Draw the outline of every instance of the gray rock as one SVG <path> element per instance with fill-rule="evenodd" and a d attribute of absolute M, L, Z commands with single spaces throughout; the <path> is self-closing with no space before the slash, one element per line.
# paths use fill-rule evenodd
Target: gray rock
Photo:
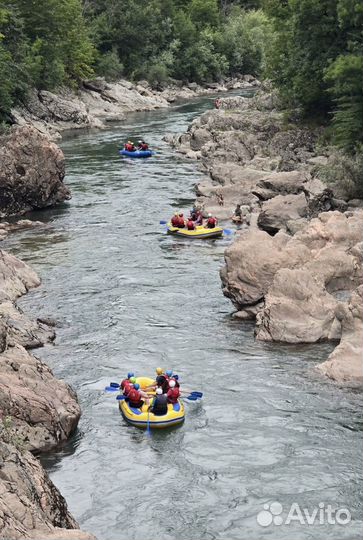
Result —
<path fill-rule="evenodd" d="M 63 182 L 65 172 L 63 152 L 46 137 L 30 126 L 13 128 L 8 136 L 4 137 L 0 149 L 0 217 L 11 215 L 21 214 L 31 210 L 52 206 L 70 199 L 70 192 Z"/>
<path fill-rule="evenodd" d="M 301 193 L 297 195 L 279 195 L 263 203 L 261 211 L 258 220 L 258 226 L 273 235 L 281 229 L 286 229 L 286 223 L 294 220 L 298 220 L 307 216 L 308 214 L 308 207 L 305 195 Z"/>

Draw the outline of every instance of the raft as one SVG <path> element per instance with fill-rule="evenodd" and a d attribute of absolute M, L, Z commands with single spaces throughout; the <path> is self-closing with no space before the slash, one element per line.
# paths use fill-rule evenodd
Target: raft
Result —
<path fill-rule="evenodd" d="M 119 151 L 120 155 L 121 155 L 133 158 L 144 158 L 151 157 L 154 153 L 150 150 L 142 150 L 130 151 L 123 149 Z"/>
<path fill-rule="evenodd" d="M 125 420 L 130 424 L 140 428 L 148 428 L 148 415 L 149 417 L 149 425 L 151 429 L 159 429 L 166 428 L 183 423 L 185 416 L 184 404 L 178 400 L 177 404 L 168 404 L 168 413 L 162 416 L 157 416 L 152 413 L 148 413 L 148 407 L 145 403 L 141 409 L 130 407 L 128 401 L 122 400 L 118 402 L 120 410 Z M 136 380 L 142 390 L 154 383 L 153 379 L 146 377 L 138 377 Z"/>
<path fill-rule="evenodd" d="M 203 238 L 204 239 L 217 238 L 223 236 L 223 229 L 220 227 L 216 227 L 212 229 L 201 226 L 197 226 L 195 230 L 189 230 L 185 228 L 180 228 L 174 227 L 168 224 L 167 233 L 175 236 L 193 239 L 199 239 Z"/>

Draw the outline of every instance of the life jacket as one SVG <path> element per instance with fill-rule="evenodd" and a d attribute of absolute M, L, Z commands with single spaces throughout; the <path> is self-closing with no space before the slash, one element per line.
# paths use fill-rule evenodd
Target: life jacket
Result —
<path fill-rule="evenodd" d="M 128 394 L 129 402 L 130 406 L 135 407 L 139 407 L 142 400 L 142 397 L 139 391 L 134 388 L 131 388 Z"/>
<path fill-rule="evenodd" d="M 203 217 L 201 212 L 197 212 L 196 215 L 195 221 L 194 219 L 196 225 L 202 225 L 203 221 Z"/>
<path fill-rule="evenodd" d="M 135 149 L 134 145 L 127 143 L 125 145 L 125 150 L 130 151 L 134 151 Z"/>
<path fill-rule="evenodd" d="M 160 395 L 156 395 L 153 402 L 151 411 L 156 415 L 159 416 L 167 414 L 168 407 L 167 406 L 168 400 L 166 394 L 162 394 Z"/>
<path fill-rule="evenodd" d="M 180 393 L 179 388 L 178 388 L 175 386 L 174 388 L 170 388 L 167 393 L 167 398 L 169 403 L 177 403 Z"/>
<path fill-rule="evenodd" d="M 190 218 L 187 222 L 187 229 L 190 230 L 195 230 L 195 225 L 194 223 Z"/>
<path fill-rule="evenodd" d="M 130 393 L 131 388 L 133 388 L 132 383 L 127 379 L 123 381 L 122 381 L 121 385 L 121 389 L 123 390 L 124 395 L 128 395 L 129 391 Z"/>
<path fill-rule="evenodd" d="M 217 222 L 216 218 L 212 217 L 209 217 L 207 221 L 207 224 L 208 228 L 214 228 L 216 226 Z"/>
<path fill-rule="evenodd" d="M 185 226 L 184 217 L 178 216 L 178 227 L 180 228 L 184 228 Z"/>
<path fill-rule="evenodd" d="M 173 216 L 171 219 L 171 223 L 173 227 L 179 227 L 179 217 L 177 216 Z"/>
<path fill-rule="evenodd" d="M 123 390 L 125 386 L 126 383 L 131 384 L 128 378 L 126 378 L 122 380 L 120 384 L 121 391 L 122 390 Z"/>
<path fill-rule="evenodd" d="M 139 145 L 139 149 L 143 151 L 149 150 L 148 149 L 148 145 L 146 143 L 142 143 Z"/>

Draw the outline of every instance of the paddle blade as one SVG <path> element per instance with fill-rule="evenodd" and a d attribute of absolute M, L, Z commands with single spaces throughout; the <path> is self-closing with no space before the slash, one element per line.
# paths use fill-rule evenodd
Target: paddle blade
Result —
<path fill-rule="evenodd" d="M 230 229 L 223 229 L 224 234 L 229 235 L 235 234 L 234 233 L 234 231 Z"/>
<path fill-rule="evenodd" d="M 119 394 L 121 395 L 116 396 L 116 400 L 118 400 L 118 401 L 126 399 L 126 396 Z"/>
<path fill-rule="evenodd" d="M 119 390 L 118 386 L 117 388 L 109 386 L 106 386 L 105 389 L 106 392 L 114 392 Z"/>
<path fill-rule="evenodd" d="M 195 401 L 199 399 L 197 396 L 191 395 L 189 396 L 187 396 L 186 399 L 188 399 L 190 401 Z"/>
<path fill-rule="evenodd" d="M 118 388 L 120 387 L 119 383 L 114 382 L 110 382 L 110 387 Z"/>
<path fill-rule="evenodd" d="M 194 391 L 190 393 L 190 395 L 195 396 L 199 398 L 202 398 L 203 397 L 203 393 L 202 392 Z"/>
<path fill-rule="evenodd" d="M 167 224 L 167 221 L 163 220 L 159 220 L 161 221 L 159 222 L 162 226 L 163 225 Z"/>

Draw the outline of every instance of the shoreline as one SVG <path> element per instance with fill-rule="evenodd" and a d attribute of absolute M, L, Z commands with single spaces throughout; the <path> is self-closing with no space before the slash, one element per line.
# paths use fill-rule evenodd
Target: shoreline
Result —
<path fill-rule="evenodd" d="M 242 321 L 255 321 L 255 335 L 258 340 L 281 343 L 315 343 L 329 340 L 338 344 L 326 361 L 316 367 L 320 372 L 338 383 L 354 387 L 363 384 L 362 365 L 363 315 L 360 303 L 363 292 L 363 258 L 360 251 L 362 241 L 363 201 L 350 200 L 341 193 L 335 195 L 333 186 L 326 186 L 319 177 L 319 167 L 329 162 L 329 149 L 318 149 L 318 142 L 321 131 L 286 124 L 276 96 L 272 93 L 261 92 L 251 98 L 231 97 L 221 98 L 221 108 L 205 112 L 191 123 L 186 133 L 164 138 L 178 151 L 197 162 L 205 177 L 196 187 L 196 204 L 205 212 L 210 212 L 224 223 L 230 220 L 237 203 L 241 205 L 242 223 L 236 227 L 235 240 L 225 252 L 225 265 L 221 270 L 222 291 L 234 304 L 236 311 L 233 316 Z"/>
<path fill-rule="evenodd" d="M 261 83 L 251 75 L 246 75 L 236 78 L 231 78 L 219 83 L 212 83 L 201 86 L 195 83 L 191 83 L 184 85 L 169 85 L 159 90 L 153 89 L 146 80 L 135 83 L 125 80 L 120 80 L 116 82 L 107 82 L 101 78 L 83 82 L 78 91 L 62 88 L 55 92 L 33 90 L 26 105 L 12 110 L 13 125 L 20 126 L 31 125 L 41 133 L 56 141 L 62 138 L 62 132 L 90 128 L 105 129 L 108 125 L 125 120 L 127 113 L 132 112 L 149 111 L 167 107 L 179 100 L 190 99 L 205 95 L 209 95 L 236 89 L 254 89 L 259 87 Z"/>

